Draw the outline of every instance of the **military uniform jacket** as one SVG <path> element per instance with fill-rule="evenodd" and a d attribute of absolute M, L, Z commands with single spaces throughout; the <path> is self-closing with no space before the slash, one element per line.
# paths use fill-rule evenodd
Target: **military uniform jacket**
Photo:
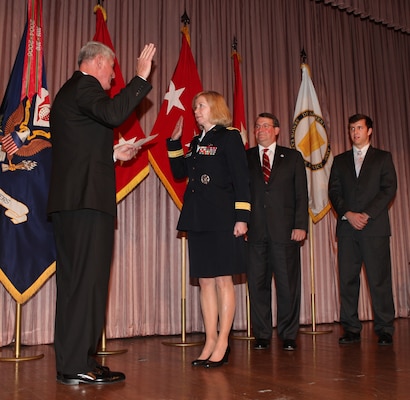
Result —
<path fill-rule="evenodd" d="M 338 217 L 336 232 L 338 236 L 351 236 L 355 230 L 348 221 L 343 218 L 347 211 L 364 212 L 370 216 L 368 223 L 360 233 L 365 236 L 391 236 L 388 212 L 389 203 L 393 200 L 397 189 L 397 178 L 391 154 L 392 153 L 369 146 L 358 177 L 356 177 L 353 150 L 349 150 L 335 157 L 332 166 L 329 182 L 329 197 Z"/>
<path fill-rule="evenodd" d="M 50 123 L 52 146 L 52 168 L 48 207 L 48 213 L 65 210 L 93 209 L 116 215 L 116 204 L 115 173 L 113 157 L 113 143 L 114 135 L 113 128 L 122 124 L 151 89 L 151 84 L 136 75 L 125 88 L 111 99 L 95 77 L 76 71 L 70 79 L 65 83 L 56 96 L 51 109 L 50 118 Z"/>
<path fill-rule="evenodd" d="M 175 179 L 183 179 L 188 178 L 187 186 L 184 196 L 184 201 L 177 229 L 183 231 L 213 231 L 232 230 L 234 225 L 238 221 L 248 222 L 250 209 L 249 175 L 245 150 L 239 133 L 236 129 L 219 126 L 214 126 L 199 143 L 199 136 L 194 137 L 187 153 L 183 154 L 181 140 L 167 140 L 168 153 L 171 169 Z"/>

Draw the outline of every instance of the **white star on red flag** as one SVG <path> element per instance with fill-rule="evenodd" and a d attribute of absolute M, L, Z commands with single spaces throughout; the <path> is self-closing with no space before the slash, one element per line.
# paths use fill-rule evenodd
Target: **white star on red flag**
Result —
<path fill-rule="evenodd" d="M 175 88 L 175 85 L 171 79 L 168 92 L 164 95 L 164 100 L 168 100 L 167 111 L 167 115 L 168 115 L 173 107 L 176 107 L 180 109 L 185 111 L 185 109 L 183 105 L 180 100 L 180 97 L 185 89 L 185 87 L 178 89 Z"/>

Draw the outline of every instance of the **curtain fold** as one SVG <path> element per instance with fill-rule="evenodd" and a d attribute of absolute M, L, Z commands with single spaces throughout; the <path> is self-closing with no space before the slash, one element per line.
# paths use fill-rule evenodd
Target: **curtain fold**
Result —
<path fill-rule="evenodd" d="M 408 228 L 410 217 L 410 134 L 410 77 L 408 72 L 410 63 L 409 6 L 405 0 L 383 1 L 250 0 L 139 0 L 111 0 L 106 2 L 107 23 L 125 81 L 133 77 L 137 56 L 144 43 L 153 41 L 158 47 L 151 79 L 154 88 L 136 111 L 145 134 L 151 132 L 178 59 L 181 41 L 180 18 L 185 9 L 190 17 L 191 47 L 204 88 L 223 93 L 232 111 L 234 78 L 231 50 L 232 38 L 236 36 L 242 60 L 241 70 L 250 147 L 255 145 L 252 128 L 256 114 L 265 111 L 273 112 L 280 119 L 281 129 L 278 142 L 288 147 L 296 100 L 301 81 L 300 52 L 305 49 L 334 156 L 350 148 L 347 126 L 348 117 L 357 112 L 367 113 L 374 119 L 373 145 L 391 151 L 398 175 L 398 192 L 390 210 L 392 233 L 391 239 L 393 290 L 397 317 L 408 317 L 410 313 L 410 234 Z M 119 204 L 106 323 L 106 337 L 181 334 L 181 239 L 177 237 L 178 209 L 152 169 L 147 178 Z M 77 55 L 81 46 L 93 37 L 95 29 L 94 1 L 72 0 L 43 0 L 45 63 L 51 102 L 58 90 L 77 67 Z M 336 220 L 334 213 L 330 212 L 312 229 L 315 281 L 316 323 L 331 323 L 339 320 L 339 298 L 337 261 Z M 53 339 L 56 288 L 54 275 L 22 308 L 22 344 L 52 343 Z M 0 78 L 0 97 L 3 97 L 20 40 L 25 19 L 26 0 L 2 0 L 0 4 L 1 59 Z M 15 324 L 15 304 L 4 288 L 0 285 L 0 347 L 13 342 Z M 312 324 L 309 240 L 302 246 L 302 289 L 301 324 Z M 187 332 L 203 331 L 198 285 L 187 278 L 186 319 Z M 245 284 L 239 283 L 235 285 L 237 301 L 234 329 L 246 329 L 246 301 Z M 363 272 L 363 283 L 360 295 L 359 315 L 362 320 L 372 319 L 371 303 Z M 276 326 L 276 297 L 272 301 Z M 1 245 L 7 245 L 7 238 L 1 238 Z"/>
<path fill-rule="evenodd" d="M 381 23 L 389 28 L 410 34 L 410 3 L 406 0 L 313 0 L 311 1 L 322 2 L 338 8 L 366 20 L 366 18 L 377 23 Z"/>

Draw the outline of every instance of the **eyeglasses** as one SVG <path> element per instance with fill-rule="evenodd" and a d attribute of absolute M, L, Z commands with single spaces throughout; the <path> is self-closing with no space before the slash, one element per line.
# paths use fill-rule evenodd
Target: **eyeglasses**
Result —
<path fill-rule="evenodd" d="M 254 128 L 257 130 L 258 129 L 268 129 L 269 127 L 273 127 L 275 126 L 270 124 L 264 123 L 266 124 L 258 125 L 260 124 L 255 124 Z"/>

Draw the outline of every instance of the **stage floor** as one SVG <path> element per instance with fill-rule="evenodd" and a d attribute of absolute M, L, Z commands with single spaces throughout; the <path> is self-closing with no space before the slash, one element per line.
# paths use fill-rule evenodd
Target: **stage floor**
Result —
<path fill-rule="evenodd" d="M 395 322 L 394 346 L 378 346 L 372 322 L 364 323 L 361 343 L 350 345 L 338 345 L 338 339 L 343 329 L 337 324 L 316 326 L 316 332 L 331 331 L 330 333 L 312 335 L 300 333 L 297 341 L 298 347 L 294 352 L 283 351 L 275 330 L 270 350 L 253 350 L 253 340 L 236 338 L 245 336 L 245 332 L 233 332 L 230 343 L 232 352 L 227 365 L 209 370 L 202 367 L 192 367 L 190 362 L 200 354 L 200 346 L 172 346 L 180 341 L 182 337 L 146 337 L 127 339 L 107 340 L 106 350 L 127 350 L 123 353 L 105 356 L 100 361 L 112 369 L 124 372 L 127 377 L 126 382 L 110 385 L 87 385 L 65 386 L 57 383 L 55 379 L 54 349 L 52 345 L 22 346 L 21 357 L 44 354 L 43 358 L 37 360 L 12 362 L 0 362 L 0 400 L 67 400 L 76 399 L 123 400 L 229 400 L 233 399 L 266 400 L 324 399 L 329 400 L 410 399 L 410 319 L 400 319 Z M 204 340 L 204 334 L 189 334 L 186 338 L 186 345 Z M 0 353 L 0 358 L 15 356 L 13 347 L 2 347 Z M 307 331 L 312 330 L 309 326 L 300 328 Z"/>

